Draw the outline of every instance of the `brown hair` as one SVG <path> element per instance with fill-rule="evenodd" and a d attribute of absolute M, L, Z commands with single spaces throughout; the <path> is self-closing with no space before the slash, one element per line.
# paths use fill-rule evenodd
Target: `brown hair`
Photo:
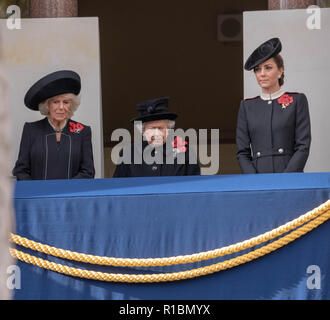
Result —
<path fill-rule="evenodd" d="M 283 71 L 281 77 L 278 81 L 279 81 L 279 85 L 282 86 L 284 83 L 284 62 L 282 56 L 279 54 L 278 54 L 272 58 L 274 59 L 276 66 L 277 64 L 278 69 L 281 69 L 282 67 Z"/>

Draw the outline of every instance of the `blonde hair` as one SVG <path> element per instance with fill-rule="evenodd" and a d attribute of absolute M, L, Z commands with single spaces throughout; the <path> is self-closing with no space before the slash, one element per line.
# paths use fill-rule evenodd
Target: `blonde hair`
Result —
<path fill-rule="evenodd" d="M 71 118 L 76 110 L 77 110 L 80 104 L 80 97 L 74 94 L 70 93 L 66 94 L 59 95 L 57 96 L 62 96 L 66 98 L 71 100 L 71 102 L 69 114 L 69 118 Z M 49 107 L 48 103 L 51 98 L 55 98 L 53 97 L 52 97 L 40 103 L 38 107 L 41 114 L 47 116 L 49 115 Z"/>

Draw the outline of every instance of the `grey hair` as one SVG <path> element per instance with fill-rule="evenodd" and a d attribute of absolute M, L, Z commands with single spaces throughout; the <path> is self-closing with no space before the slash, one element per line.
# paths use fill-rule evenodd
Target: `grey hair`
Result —
<path fill-rule="evenodd" d="M 173 120 L 168 120 L 168 129 L 174 129 L 175 125 L 175 121 Z"/>
<path fill-rule="evenodd" d="M 134 126 L 136 126 L 140 133 L 143 133 L 144 129 L 144 124 L 146 124 L 141 122 L 141 121 L 135 121 L 134 124 Z M 173 120 L 167 120 L 168 122 L 168 129 L 174 129 L 175 125 L 175 121 Z"/>
<path fill-rule="evenodd" d="M 70 93 L 66 94 L 63 94 L 58 96 L 63 96 L 68 99 L 71 99 L 72 102 L 70 108 L 69 114 L 69 118 L 71 118 L 76 110 L 77 110 L 80 104 L 80 96 Z M 54 98 L 52 97 L 40 103 L 38 107 L 41 114 L 47 116 L 49 115 L 49 108 L 48 103 L 51 98 Z"/>

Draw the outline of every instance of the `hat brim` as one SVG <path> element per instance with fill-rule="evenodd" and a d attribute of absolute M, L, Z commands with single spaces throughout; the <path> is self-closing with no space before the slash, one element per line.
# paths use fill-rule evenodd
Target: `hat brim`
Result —
<path fill-rule="evenodd" d="M 171 113 L 154 113 L 156 114 L 152 114 L 144 116 L 137 117 L 132 119 L 131 122 L 134 123 L 134 121 L 142 121 L 144 124 L 144 122 L 160 120 L 175 120 L 178 116 L 177 114 Z"/>
<path fill-rule="evenodd" d="M 27 92 L 24 98 L 24 102 L 27 107 L 32 110 L 37 110 L 40 103 L 52 97 L 58 96 L 58 95 L 71 93 L 77 95 L 80 93 L 81 87 L 81 83 L 80 76 L 76 73 L 72 71 L 67 70 L 63 70 L 52 73 L 42 78 L 33 85 Z"/>
<path fill-rule="evenodd" d="M 267 41 L 261 45 L 256 49 L 253 52 L 246 61 L 244 68 L 245 70 L 249 71 L 253 69 L 262 63 L 275 56 L 281 52 L 282 48 L 281 42 L 278 38 L 274 38 Z M 266 54 L 261 54 L 258 49 L 262 46 L 263 46 L 269 42 L 275 44 L 272 50 Z"/>

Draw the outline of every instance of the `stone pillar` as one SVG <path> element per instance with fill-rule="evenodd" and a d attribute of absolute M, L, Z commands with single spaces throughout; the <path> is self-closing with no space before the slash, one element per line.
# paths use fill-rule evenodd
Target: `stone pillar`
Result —
<path fill-rule="evenodd" d="M 78 17 L 78 0 L 29 0 L 29 10 L 31 18 L 42 18 L 63 17 Z"/>
<path fill-rule="evenodd" d="M 315 5 L 317 4 L 317 0 L 268 0 L 268 9 L 271 10 L 275 10 L 294 9 L 302 9 L 306 8 L 311 5 Z"/>

